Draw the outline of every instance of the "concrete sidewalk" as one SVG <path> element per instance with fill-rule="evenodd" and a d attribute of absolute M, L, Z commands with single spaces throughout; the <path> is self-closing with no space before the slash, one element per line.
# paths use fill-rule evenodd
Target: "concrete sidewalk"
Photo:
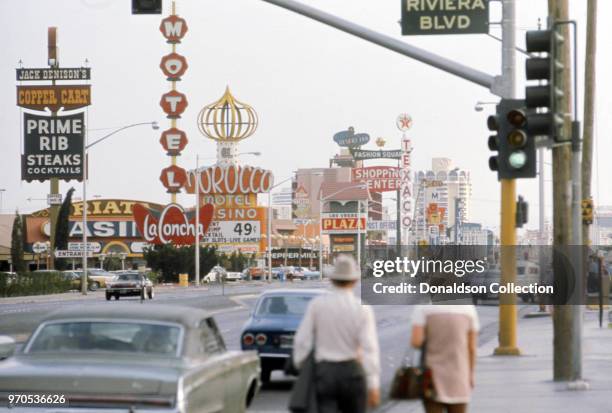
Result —
<path fill-rule="evenodd" d="M 597 312 L 585 310 L 583 338 L 583 376 L 590 386 L 590 390 L 582 391 L 568 390 L 567 383 L 556 383 L 552 381 L 553 359 L 552 349 L 553 341 L 552 321 L 551 317 L 535 318 L 521 318 L 519 324 L 519 345 L 523 355 L 518 357 L 502 356 L 491 356 L 498 340 L 494 339 L 479 348 L 477 366 L 476 385 L 469 408 L 470 412 L 492 412 L 551 413 L 570 412 L 591 413 L 612 412 L 612 328 L 608 328 L 606 311 L 603 328 L 599 329 Z M 380 410 L 388 413 L 424 412 L 420 402 L 401 402 Z"/>

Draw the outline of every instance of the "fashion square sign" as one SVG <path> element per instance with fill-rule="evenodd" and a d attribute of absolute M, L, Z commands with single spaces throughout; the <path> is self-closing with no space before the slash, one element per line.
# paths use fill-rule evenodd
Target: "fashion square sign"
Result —
<path fill-rule="evenodd" d="M 83 149 L 84 113 L 62 116 L 41 116 L 28 113 L 24 113 L 24 153 L 22 157 L 22 180 L 30 182 L 34 180 L 42 181 L 53 178 L 69 180 L 74 179 L 81 180 L 83 175 L 83 161 L 82 157 Z"/>

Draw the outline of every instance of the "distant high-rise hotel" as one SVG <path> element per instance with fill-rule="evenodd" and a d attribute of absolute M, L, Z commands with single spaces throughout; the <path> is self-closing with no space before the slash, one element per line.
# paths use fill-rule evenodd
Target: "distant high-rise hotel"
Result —
<path fill-rule="evenodd" d="M 470 200 L 472 192 L 471 180 L 469 171 L 454 167 L 451 158 L 432 158 L 432 170 L 415 172 L 413 194 L 415 201 L 415 219 L 413 224 L 414 240 L 440 244 L 455 241 L 449 238 L 449 228 L 459 225 L 459 237 L 461 233 L 461 224 L 470 221 Z"/>

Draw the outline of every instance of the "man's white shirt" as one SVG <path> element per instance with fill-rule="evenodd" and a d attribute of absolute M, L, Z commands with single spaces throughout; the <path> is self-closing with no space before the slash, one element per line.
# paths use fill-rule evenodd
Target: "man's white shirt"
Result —
<path fill-rule="evenodd" d="M 366 375 L 368 388 L 379 388 L 380 382 L 380 371 L 379 348 L 373 311 L 369 306 L 362 305 L 360 301 L 350 289 L 332 287 L 331 294 L 325 294 L 314 298 L 309 305 L 294 339 L 294 361 L 298 367 L 307 357 L 315 345 L 315 360 L 319 362 L 324 361 L 335 362 L 353 360 L 360 360 Z"/>

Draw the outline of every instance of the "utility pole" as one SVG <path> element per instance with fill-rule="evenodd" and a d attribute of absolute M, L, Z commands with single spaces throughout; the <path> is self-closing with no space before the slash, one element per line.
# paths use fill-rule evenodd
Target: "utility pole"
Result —
<path fill-rule="evenodd" d="M 596 70 L 595 66 L 596 54 L 597 9 L 597 0 L 588 0 L 587 8 L 585 71 L 583 129 L 582 173 L 582 191 L 583 199 L 588 199 L 592 197 L 591 188 L 592 166 L 593 142 L 593 134 L 595 107 L 594 109 L 596 78 Z M 583 222 L 582 231 L 582 238 L 585 245 L 589 245 L 589 224 Z M 584 268 L 587 269 L 587 264 L 588 256 L 584 256 Z"/>
<path fill-rule="evenodd" d="M 567 145 L 556 145 L 552 149 L 553 193 L 553 246 L 557 251 L 553 260 L 554 278 L 562 277 L 566 272 L 560 259 L 559 252 L 565 252 L 567 255 L 572 233 L 570 184 L 571 161 L 571 147 Z M 555 381 L 573 380 L 574 362 L 572 355 L 575 351 L 573 338 L 574 332 L 574 315 L 571 305 L 560 305 L 555 307 L 553 317 L 554 336 L 553 341 L 553 376 Z M 559 112 L 566 114 L 570 113 L 570 70 L 564 70 L 561 81 L 559 84 L 563 91 L 563 96 L 558 97 L 556 106 Z M 549 17 L 555 21 L 568 21 L 568 0 L 549 0 L 548 4 L 549 12 Z M 569 31 L 563 25 L 561 34 L 566 40 L 562 45 L 558 57 L 562 65 L 567 68 L 569 64 Z M 565 136 L 570 133 L 569 118 L 564 116 L 562 132 Z"/>
<path fill-rule="evenodd" d="M 50 228 L 50 238 L 49 261 L 48 269 L 54 269 L 55 235 L 59 210 L 59 205 L 54 204 L 49 206 Z M 48 65 L 51 67 L 59 67 L 59 60 L 57 48 L 57 27 L 48 27 Z M 50 178 L 50 194 L 59 194 L 59 178 Z M 50 115 L 54 117 L 58 114 L 53 110 Z M 52 80 L 52 85 L 55 85 L 55 80 Z"/>
<path fill-rule="evenodd" d="M 500 258 L 501 280 L 502 284 L 515 282 L 516 278 L 516 179 L 501 179 L 501 195 Z M 514 0 L 502 0 L 502 70 L 503 86 L 502 98 L 509 99 L 516 99 L 516 72 L 515 7 Z M 494 350 L 494 355 L 519 355 L 520 351 L 517 345 L 517 321 L 516 296 L 512 294 L 500 294 L 499 321 L 499 346 Z"/>

